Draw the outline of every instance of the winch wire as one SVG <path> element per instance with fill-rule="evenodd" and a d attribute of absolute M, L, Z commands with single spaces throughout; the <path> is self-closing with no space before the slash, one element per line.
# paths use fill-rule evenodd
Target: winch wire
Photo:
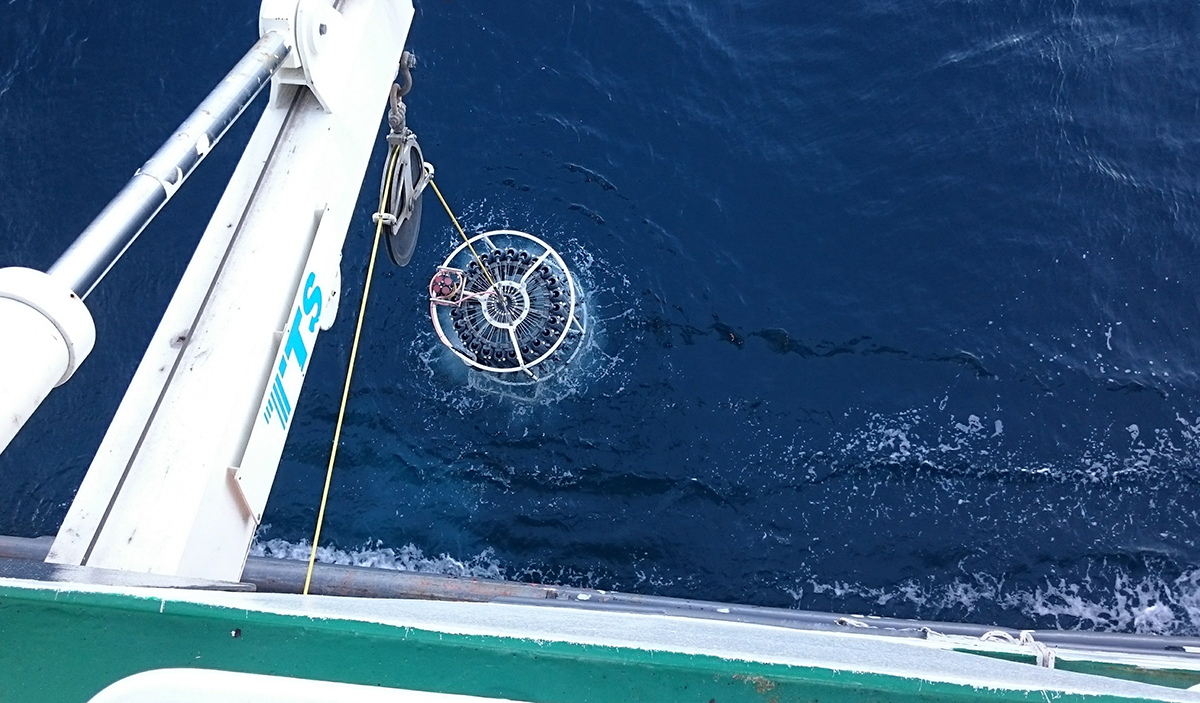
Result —
<path fill-rule="evenodd" d="M 336 423 L 334 436 L 308 564 L 303 591 L 303 595 L 308 595 L 325 512 L 349 394 L 366 309 L 371 287 L 371 283 L 384 220 L 382 213 L 386 212 L 394 170 L 400 147 L 393 147 L 389 156 L 384 188 L 381 197 L 377 226 L 371 250 L 361 303 L 350 355 L 343 393 Z"/>
<path fill-rule="evenodd" d="M 492 288 L 495 288 L 496 282 L 492 277 L 488 269 L 472 245 L 468 237 L 432 178 L 430 178 L 429 185 L 431 186 L 474 257 L 481 270 L 487 278 L 490 283 Z"/>

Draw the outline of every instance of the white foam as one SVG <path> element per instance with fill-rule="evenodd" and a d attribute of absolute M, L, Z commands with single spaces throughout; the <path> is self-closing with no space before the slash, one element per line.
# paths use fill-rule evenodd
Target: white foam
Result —
<path fill-rule="evenodd" d="M 1200 634 L 1200 569 L 1191 570 L 1174 580 L 1155 574 L 1134 578 L 1116 568 L 1106 574 L 1086 577 L 1083 582 L 1049 581 L 1038 587 L 1014 587 L 986 573 L 977 573 L 944 582 L 910 579 L 893 586 L 876 587 L 845 581 L 824 582 L 812 577 L 792 587 L 783 588 L 801 608 L 809 593 L 832 601 L 832 610 L 858 611 L 865 600 L 876 614 L 916 610 L 911 616 L 926 619 L 971 619 L 971 614 L 994 613 L 995 609 L 1016 613 L 1037 627 L 1183 635 Z M 455 558 L 446 553 L 427 557 L 422 549 L 411 543 L 395 550 L 378 542 L 353 549 L 322 547 L 317 549 L 317 562 L 461 577 L 506 580 L 508 570 L 489 548 L 470 558 Z M 513 580 L 593 586 L 610 579 L 592 570 L 525 566 L 515 571 Z M 253 543 L 250 555 L 304 561 L 309 557 L 309 542 L 272 539 Z M 677 580 L 657 574 L 653 568 L 637 567 L 636 581 L 627 587 L 632 591 L 649 587 L 653 590 L 679 585 Z"/>
<path fill-rule="evenodd" d="M 1080 584 L 1063 580 L 1049 581 L 1038 587 L 1014 587 L 986 573 L 978 573 L 941 583 L 911 579 L 894 586 L 872 587 L 843 581 L 823 582 L 811 577 L 806 583 L 808 591 L 832 600 L 834 611 L 842 601 L 853 611 L 863 600 L 875 606 L 879 615 L 901 610 L 903 605 L 916 606 L 916 617 L 924 619 L 971 619 L 972 614 L 998 609 L 1020 614 L 1026 622 L 1042 628 L 1076 629 L 1154 634 L 1195 635 L 1200 632 L 1200 569 L 1194 569 L 1173 580 L 1156 573 L 1135 579 L 1118 568 L 1102 576 L 1088 576 Z M 784 590 L 800 605 L 806 589 L 798 585 Z"/>
<path fill-rule="evenodd" d="M 1196 606 L 1196 583 L 1200 570 L 1193 570 L 1171 581 L 1155 573 L 1135 579 L 1120 571 L 1099 583 L 1079 584 L 1065 582 L 1049 583 L 1032 591 L 1001 594 L 997 601 L 1007 607 L 1013 607 L 1028 615 L 1040 618 L 1050 617 L 1061 627 L 1160 634 L 1194 634 L 1200 630 L 1200 610 Z"/>
<path fill-rule="evenodd" d="M 449 576 L 504 580 L 504 571 L 491 548 L 486 549 L 474 556 L 466 559 L 456 559 L 445 553 L 430 557 L 425 555 L 422 549 L 411 543 L 397 549 L 383 546 L 381 541 L 354 549 L 344 550 L 326 546 L 318 547 L 315 561 L 324 564 L 349 565 L 409 572 L 445 575 Z M 276 538 L 263 542 L 256 539 L 250 550 L 250 556 L 307 561 L 310 556 L 310 543 L 304 540 L 293 542 Z"/>

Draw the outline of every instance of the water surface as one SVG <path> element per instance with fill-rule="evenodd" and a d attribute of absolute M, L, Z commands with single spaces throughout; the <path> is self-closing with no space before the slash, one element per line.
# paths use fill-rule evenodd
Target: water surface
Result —
<path fill-rule="evenodd" d="M 488 3 L 423 0 L 408 45 L 420 58 L 408 113 L 444 190 L 470 229 L 516 227 L 555 242 L 578 270 L 596 319 L 591 349 L 572 374 L 531 403 L 480 389 L 438 345 L 428 322 L 424 285 L 457 236 L 431 198 L 420 248 L 408 269 L 382 268 L 374 287 L 323 542 L 327 559 L 768 605 L 1007 624 L 1195 634 L 1200 632 L 1197 465 L 1200 449 L 1197 286 L 1200 47 L 1197 7 L 1137 2 L 797 3 L 773 0 Z M 255 39 L 255 8 L 220 0 L 182 4 L 12 1 L 0 12 L 0 263 L 45 268 Z M 77 377 L 56 392 L 0 461 L 0 534 L 54 533 L 261 107 L 248 114 L 90 299 L 101 341 Z M 345 299 L 339 324 L 321 339 L 260 537 L 260 552 L 298 555 L 311 537 L 366 261 L 380 152 L 375 155 L 344 256 Z"/>

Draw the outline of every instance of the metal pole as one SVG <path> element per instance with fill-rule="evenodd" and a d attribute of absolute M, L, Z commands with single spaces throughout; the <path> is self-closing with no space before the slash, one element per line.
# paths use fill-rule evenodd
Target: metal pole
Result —
<path fill-rule="evenodd" d="M 165 143 L 144 165 L 48 271 L 50 275 L 69 287 L 81 298 L 86 297 L 268 82 L 287 56 L 289 50 L 283 37 L 275 32 L 269 32 L 262 37 Z"/>

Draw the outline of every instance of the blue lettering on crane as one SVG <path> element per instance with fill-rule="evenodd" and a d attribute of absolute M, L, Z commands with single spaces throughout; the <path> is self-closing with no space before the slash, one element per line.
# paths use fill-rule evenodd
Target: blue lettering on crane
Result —
<path fill-rule="evenodd" d="M 321 304 L 322 292 L 320 287 L 315 285 L 315 273 L 309 273 L 305 286 L 305 290 L 302 302 L 304 314 L 312 316 L 309 325 L 309 331 L 315 333 L 317 324 L 321 315 L 322 303 Z"/>
<path fill-rule="evenodd" d="M 294 357 L 302 371 L 306 365 L 308 354 L 300 328 L 302 317 L 301 308 L 296 308 L 284 349 L 284 353 L 280 360 L 278 372 L 281 377 L 286 373 L 289 355 Z"/>
<path fill-rule="evenodd" d="M 315 334 L 322 310 L 322 292 L 320 287 L 316 285 L 316 274 L 309 272 L 305 282 L 304 291 L 300 304 L 296 308 L 284 344 L 284 349 L 272 383 L 264 412 L 264 420 L 269 423 L 277 415 L 282 427 L 286 430 L 292 411 L 292 404 L 287 394 L 284 379 L 290 367 L 289 360 L 294 359 L 301 374 L 305 370 L 310 350 L 306 345 L 301 326 L 307 318 L 308 323 L 307 327 L 310 334 Z"/>

